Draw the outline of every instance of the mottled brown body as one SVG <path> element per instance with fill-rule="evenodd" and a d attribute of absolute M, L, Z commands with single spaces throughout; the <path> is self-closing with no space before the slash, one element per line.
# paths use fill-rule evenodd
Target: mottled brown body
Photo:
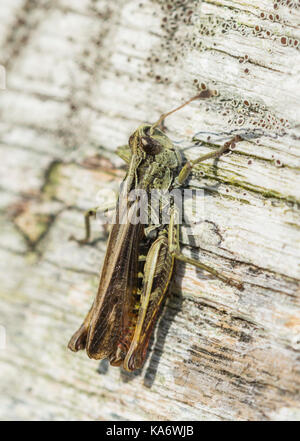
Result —
<path fill-rule="evenodd" d="M 122 149 L 122 158 L 128 163 L 128 171 L 121 187 L 115 225 L 111 229 L 96 298 L 83 324 L 70 340 L 69 348 L 74 351 L 85 349 L 90 358 L 99 359 L 108 358 L 113 366 L 122 366 L 129 371 L 141 368 L 145 360 L 150 337 L 162 303 L 166 295 L 173 273 L 175 259 L 187 261 L 214 274 L 232 285 L 241 285 L 235 281 L 200 263 L 187 258 L 180 253 L 177 221 L 177 208 L 171 199 L 168 208 L 170 222 L 166 224 L 145 225 L 140 222 L 133 222 L 140 209 L 139 202 L 127 200 L 131 190 L 143 190 L 150 197 L 151 190 L 157 189 L 164 193 L 181 186 L 194 166 L 202 160 L 219 156 L 230 147 L 230 143 L 211 153 L 183 166 L 180 153 L 166 135 L 157 127 L 170 112 L 161 117 L 155 125 L 142 124 L 129 138 L 129 145 Z M 129 212 L 125 222 L 121 222 L 123 211 Z M 149 207 L 145 203 L 142 209 L 147 211 Z M 89 234 L 89 223 L 87 222 L 87 239 Z"/>

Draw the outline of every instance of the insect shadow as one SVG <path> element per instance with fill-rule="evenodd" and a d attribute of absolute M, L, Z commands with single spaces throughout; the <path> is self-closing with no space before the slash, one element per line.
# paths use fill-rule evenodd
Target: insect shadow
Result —
<path fill-rule="evenodd" d="M 187 246 L 193 249 L 193 258 L 197 260 L 201 260 L 201 247 L 197 241 L 195 236 L 189 234 L 188 236 L 187 234 L 188 242 Z M 205 185 L 201 187 L 204 192 L 204 197 L 207 197 L 209 192 L 213 192 L 217 191 L 221 184 L 222 183 L 217 180 L 215 184 L 209 186 Z M 219 238 L 218 243 L 218 247 L 222 241 L 222 237 L 218 231 L 217 225 L 209 219 L 204 218 L 200 223 L 204 223 L 205 222 L 213 226 L 215 231 Z M 217 179 L 218 178 L 218 164 L 219 158 L 215 158 L 211 167 L 210 167 L 213 177 Z M 195 267 L 196 275 L 201 279 L 203 279 L 203 270 Z M 191 178 L 187 181 L 190 182 Z M 211 277 L 209 274 L 207 277 Z"/>
<path fill-rule="evenodd" d="M 161 357 L 164 351 L 164 347 L 170 328 L 176 317 L 182 308 L 183 299 L 182 295 L 181 290 L 177 290 L 174 293 L 174 283 L 172 283 L 169 294 L 163 309 L 161 317 L 158 324 L 155 337 L 155 341 L 152 342 L 154 346 L 153 351 L 149 351 L 149 355 L 150 359 L 148 364 L 146 370 L 143 383 L 145 387 L 150 388 L 153 386 L 155 380 Z M 177 278 L 180 284 L 181 275 L 179 280 L 179 278 Z"/>
<path fill-rule="evenodd" d="M 143 381 L 143 385 L 148 388 L 152 387 L 155 381 L 156 376 L 161 357 L 164 351 L 164 346 L 171 326 L 174 321 L 177 314 L 181 311 L 183 299 L 181 292 L 173 292 L 173 284 L 172 284 L 168 295 L 162 308 L 162 312 L 156 327 L 155 331 L 152 335 L 146 357 L 145 368 L 130 372 L 127 371 L 121 367 L 121 378 L 124 383 L 128 383 L 140 376 L 144 376 Z"/>

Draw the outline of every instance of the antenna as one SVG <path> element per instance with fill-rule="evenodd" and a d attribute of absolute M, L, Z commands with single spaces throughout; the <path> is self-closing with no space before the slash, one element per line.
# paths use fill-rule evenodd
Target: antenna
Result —
<path fill-rule="evenodd" d="M 178 107 L 174 109 L 169 112 L 162 114 L 158 120 L 158 121 L 153 124 L 150 129 L 150 135 L 152 135 L 155 128 L 157 127 L 170 115 L 181 109 L 193 101 L 199 99 L 204 99 L 212 97 L 217 95 L 217 91 L 213 90 L 205 89 L 195 96 L 189 99 L 189 100 Z"/>

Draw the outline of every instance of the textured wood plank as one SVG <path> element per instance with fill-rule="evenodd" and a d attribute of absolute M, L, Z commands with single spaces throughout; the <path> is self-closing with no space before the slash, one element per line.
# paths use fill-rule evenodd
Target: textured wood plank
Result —
<path fill-rule="evenodd" d="M 278 1 L 116 0 L 39 1 L 17 0 L 0 4 L 0 64 L 6 68 L 6 90 L 0 90 L 1 115 L 0 130 L 0 325 L 6 329 L 6 349 L 0 348 L 0 419 L 108 420 L 181 420 L 264 420 L 299 419 L 300 281 L 299 265 L 300 251 L 299 191 L 300 149 L 299 71 L 300 1 Z M 115 154 L 116 146 L 125 144 L 132 131 L 143 121 L 155 121 L 159 115 L 197 93 L 203 84 L 218 91 L 219 95 L 204 102 L 196 102 L 166 120 L 166 132 L 190 159 L 210 151 L 237 133 L 244 137 L 231 154 L 199 166 L 189 183 L 190 188 L 204 189 L 204 214 L 196 235 L 190 236 L 186 224 L 181 228 L 181 241 L 184 252 L 244 281 L 245 289 L 240 291 L 189 265 L 178 264 L 170 296 L 158 325 L 146 365 L 139 374 L 131 374 L 67 351 L 66 344 L 86 313 L 97 290 L 98 276 L 105 250 L 106 234 L 103 227 L 95 225 L 93 246 L 82 247 L 68 240 L 69 234 L 83 235 L 82 211 L 96 205 L 100 190 L 116 190 L 124 174 L 121 161 Z"/>

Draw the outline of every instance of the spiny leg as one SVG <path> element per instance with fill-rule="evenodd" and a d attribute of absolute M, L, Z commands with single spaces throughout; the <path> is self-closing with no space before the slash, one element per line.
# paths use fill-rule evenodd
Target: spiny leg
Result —
<path fill-rule="evenodd" d="M 188 161 L 181 170 L 177 178 L 177 181 L 180 185 L 184 183 L 184 182 L 188 177 L 192 169 L 201 162 L 211 158 L 218 158 L 232 147 L 233 148 L 237 142 L 241 141 L 243 139 L 238 135 L 236 135 L 236 136 L 222 146 L 218 149 L 212 152 L 206 154 L 199 157 L 194 160 Z"/>
<path fill-rule="evenodd" d="M 97 212 L 98 213 L 103 213 L 111 210 L 115 208 L 115 203 L 108 205 L 104 207 L 98 207 L 87 210 L 84 215 L 85 225 L 85 236 L 83 239 L 79 239 L 75 238 L 72 234 L 69 239 L 69 240 L 73 240 L 79 243 L 80 244 L 86 244 L 88 243 L 90 239 L 91 227 L 91 217 L 96 217 Z"/>
<path fill-rule="evenodd" d="M 159 286 L 155 285 L 155 278 L 160 278 L 166 271 L 170 276 L 172 273 L 173 265 L 169 258 L 165 262 L 165 253 L 168 249 L 168 242 L 165 231 L 161 231 L 157 239 L 152 244 L 147 254 L 144 267 L 143 282 L 140 294 L 141 294 L 138 311 L 138 315 L 132 340 L 124 361 L 124 368 L 129 371 L 141 368 L 144 362 L 152 328 L 153 328 L 159 309 L 167 290 L 170 279 L 166 280 L 162 278 L 162 282 Z"/>
<path fill-rule="evenodd" d="M 214 275 L 224 282 L 232 286 L 234 286 L 240 289 L 243 289 L 243 282 L 239 281 L 227 276 L 223 273 L 197 260 L 190 258 L 186 256 L 180 251 L 179 236 L 179 225 L 177 221 L 177 212 L 175 208 L 171 212 L 169 228 L 168 241 L 170 253 L 172 254 L 175 259 L 188 263 L 206 271 Z"/>

